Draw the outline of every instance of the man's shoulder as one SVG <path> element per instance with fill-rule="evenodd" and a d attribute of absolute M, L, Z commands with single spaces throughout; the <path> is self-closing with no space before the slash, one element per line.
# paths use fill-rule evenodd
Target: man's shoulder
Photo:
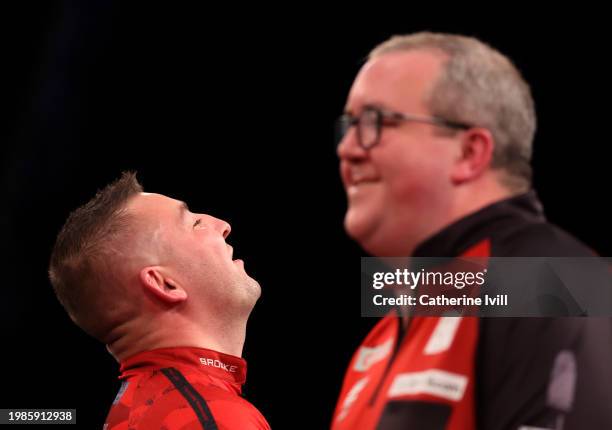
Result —
<path fill-rule="evenodd" d="M 213 424 L 226 426 L 223 428 L 266 429 L 264 418 L 254 406 L 234 391 L 223 386 L 223 381 L 218 381 L 205 374 L 186 368 L 166 368 L 150 372 L 133 381 L 134 385 L 130 394 L 131 401 L 129 405 L 129 416 L 124 418 L 134 427 L 139 429 L 158 428 L 176 429 L 205 428 Z M 109 430 L 115 428 L 109 425 Z"/>
<path fill-rule="evenodd" d="M 571 234 L 556 225 L 545 221 L 537 222 L 521 223 L 514 225 L 510 225 L 506 228 L 497 230 L 492 239 L 492 256 L 507 257 L 585 257 L 594 256 L 595 252 Z"/>
<path fill-rule="evenodd" d="M 249 402 L 227 385 L 228 383 L 191 368 L 179 368 L 161 369 L 157 377 L 161 379 L 161 375 L 169 381 L 168 388 L 164 389 L 164 396 L 159 400 L 172 408 L 178 402 L 192 411 L 199 419 L 206 418 L 209 414 L 212 420 L 229 428 L 267 428 L 265 427 L 252 427 L 252 423 L 265 422 L 258 410 Z M 161 404 L 160 408 L 164 409 L 165 404 Z"/>

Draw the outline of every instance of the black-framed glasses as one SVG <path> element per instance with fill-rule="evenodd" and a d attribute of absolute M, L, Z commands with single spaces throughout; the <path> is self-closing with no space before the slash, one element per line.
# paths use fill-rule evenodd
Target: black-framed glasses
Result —
<path fill-rule="evenodd" d="M 383 126 L 392 126 L 407 121 L 425 123 L 458 130 L 465 130 L 474 127 L 468 124 L 452 121 L 436 117 L 430 117 L 407 114 L 389 111 L 377 108 L 368 107 L 362 110 L 360 116 L 353 116 L 347 113 L 341 115 L 336 124 L 336 144 L 338 145 L 352 126 L 356 126 L 357 138 L 358 144 L 364 149 L 370 149 L 378 144 Z"/>

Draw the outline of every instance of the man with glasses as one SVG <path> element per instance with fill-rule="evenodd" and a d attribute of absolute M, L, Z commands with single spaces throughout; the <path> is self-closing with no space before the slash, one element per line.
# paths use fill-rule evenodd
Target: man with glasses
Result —
<path fill-rule="evenodd" d="M 420 33 L 394 37 L 375 48 L 358 74 L 349 93 L 344 114 L 338 121 L 340 170 L 348 201 L 344 228 L 371 256 L 454 257 L 458 256 L 503 257 L 592 256 L 591 252 L 573 237 L 545 221 L 541 205 L 531 187 L 531 151 L 537 121 L 530 88 L 508 58 L 474 38 L 443 34 Z M 612 428 L 612 414 L 606 404 L 612 384 L 612 327 L 609 319 L 575 318 L 529 318 L 411 317 L 397 311 L 379 321 L 358 349 L 349 365 L 332 422 L 332 430 L 367 429 L 557 429 Z"/>

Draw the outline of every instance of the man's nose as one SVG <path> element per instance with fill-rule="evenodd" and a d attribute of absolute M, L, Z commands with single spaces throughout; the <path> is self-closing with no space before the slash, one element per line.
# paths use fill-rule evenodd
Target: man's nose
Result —
<path fill-rule="evenodd" d="M 367 151 L 365 150 L 359 145 L 356 127 L 352 125 L 348 130 L 342 138 L 338 144 L 337 149 L 337 156 L 341 159 L 346 159 L 350 160 L 363 158 L 367 155 Z"/>
<path fill-rule="evenodd" d="M 222 234 L 224 238 L 227 238 L 231 231 L 231 227 L 229 223 L 223 220 L 214 217 L 210 217 L 213 224 L 214 229 Z"/>

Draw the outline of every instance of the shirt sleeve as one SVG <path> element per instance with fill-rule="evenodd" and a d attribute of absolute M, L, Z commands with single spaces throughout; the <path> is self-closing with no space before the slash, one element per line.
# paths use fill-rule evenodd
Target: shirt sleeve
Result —
<path fill-rule="evenodd" d="M 477 418 L 478 428 L 496 430 L 536 427 L 546 429 L 575 430 L 589 428 L 612 428 L 612 411 L 608 403 L 612 395 L 612 345 L 603 340 L 612 338 L 612 318 L 577 318 L 482 318 L 481 323 L 481 336 L 476 360 L 477 384 Z"/>

